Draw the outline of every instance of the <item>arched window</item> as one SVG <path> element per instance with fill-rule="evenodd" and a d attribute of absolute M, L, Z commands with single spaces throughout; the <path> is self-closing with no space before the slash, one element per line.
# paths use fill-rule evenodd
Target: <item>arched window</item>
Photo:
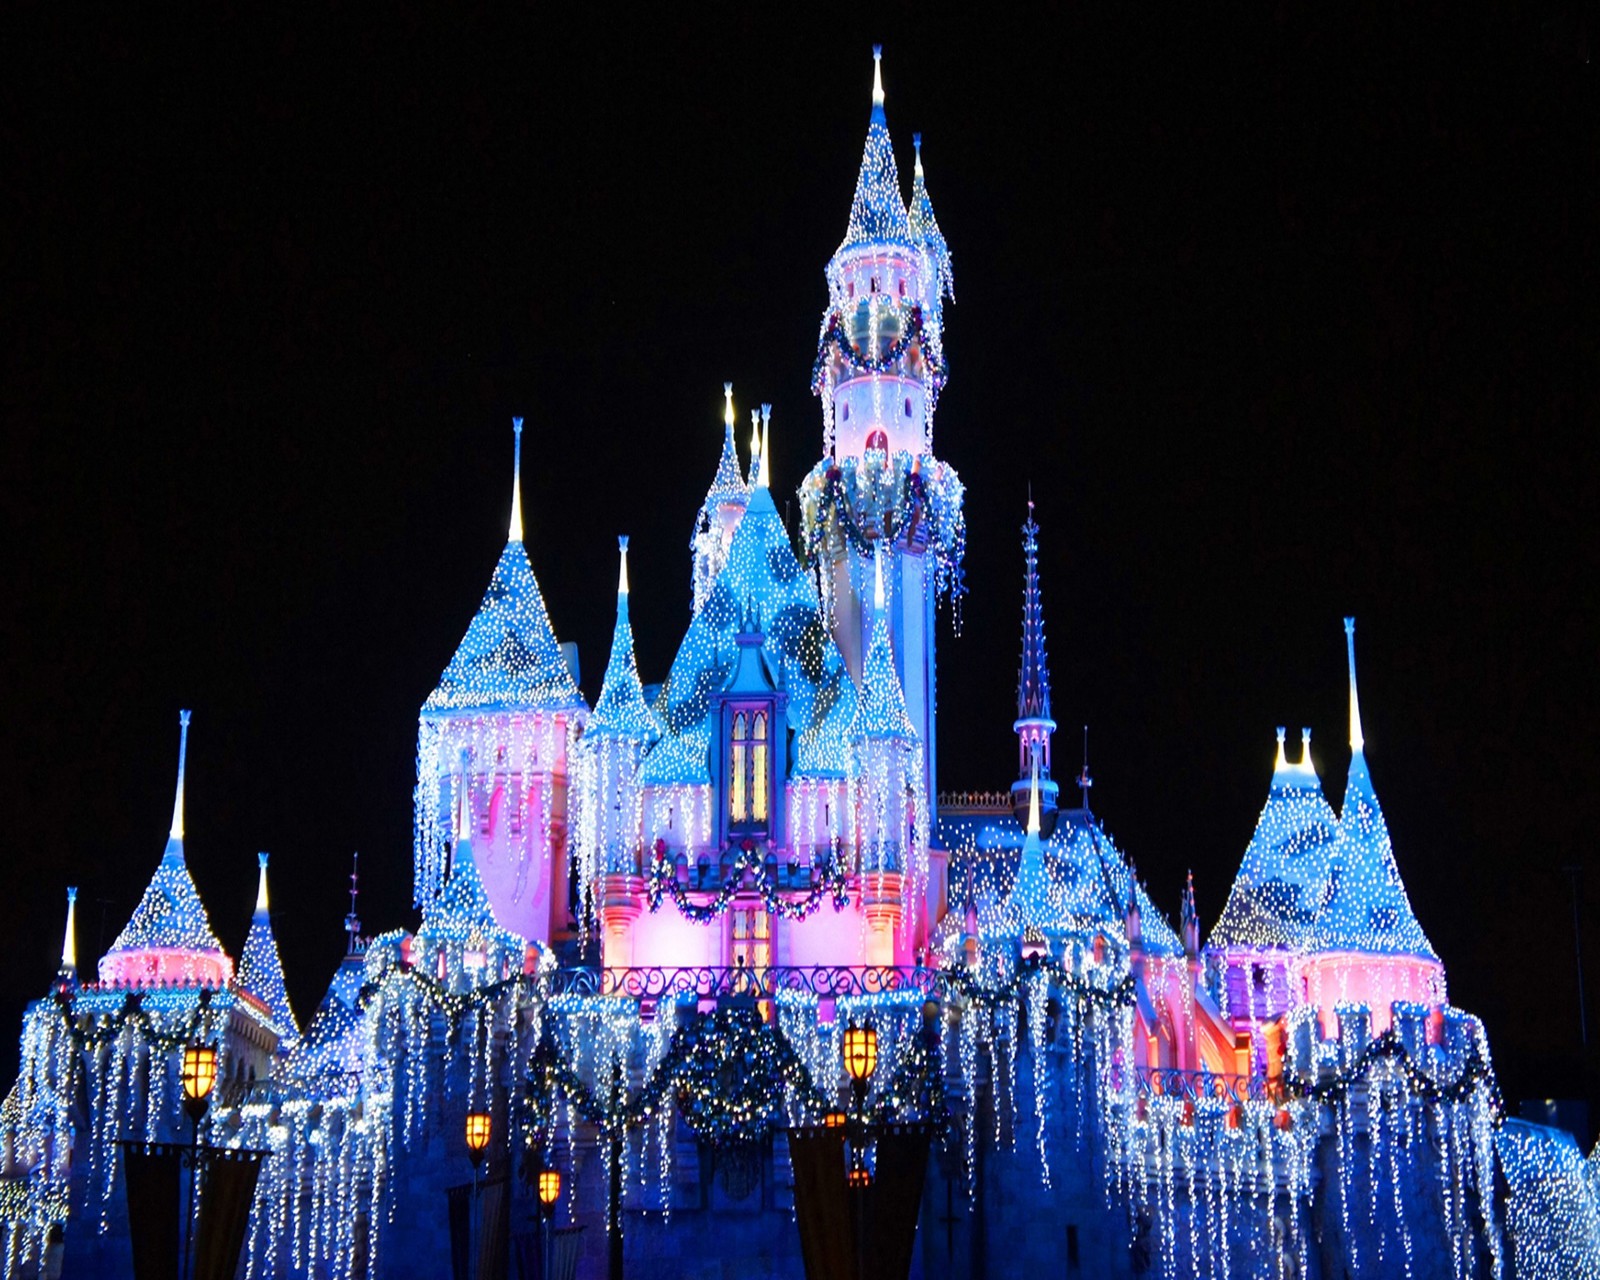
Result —
<path fill-rule="evenodd" d="M 735 822 L 748 821 L 749 814 L 747 781 L 749 737 L 747 714 L 741 711 L 734 716 L 730 746 L 730 763 L 729 794 L 730 816 Z"/>
<path fill-rule="evenodd" d="M 754 715 L 751 748 L 751 772 L 750 787 L 752 820 L 765 823 L 768 815 L 768 717 L 765 711 L 759 711 Z"/>

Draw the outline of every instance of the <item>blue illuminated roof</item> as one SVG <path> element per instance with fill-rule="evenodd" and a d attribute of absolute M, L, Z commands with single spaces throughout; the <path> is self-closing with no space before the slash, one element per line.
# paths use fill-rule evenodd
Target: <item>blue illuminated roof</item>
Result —
<path fill-rule="evenodd" d="M 508 708 L 557 710 L 581 708 L 585 705 L 556 640 L 541 593 L 521 540 L 514 539 L 504 547 L 478 611 L 437 686 L 422 706 L 423 715 L 458 711 Z"/>

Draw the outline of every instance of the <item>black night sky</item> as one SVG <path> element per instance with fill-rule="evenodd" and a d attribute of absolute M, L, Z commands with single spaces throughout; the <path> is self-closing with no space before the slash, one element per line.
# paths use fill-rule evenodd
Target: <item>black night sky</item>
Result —
<path fill-rule="evenodd" d="M 66 7 L 7 38 L 0 118 L 0 474 L 5 852 L 0 1029 L 49 985 L 69 882 L 80 886 L 80 959 L 87 970 L 121 927 L 162 853 L 171 801 L 179 706 L 192 707 L 187 854 L 219 935 L 236 952 L 249 922 L 258 849 L 271 850 L 276 927 L 298 1012 L 309 1015 L 340 954 L 350 851 L 362 851 L 361 914 L 369 930 L 408 925 L 415 713 L 460 639 L 505 539 L 513 413 L 526 416 L 528 546 L 560 637 L 578 641 L 591 700 L 610 644 L 616 533 L 632 534 L 635 624 L 644 679 L 660 679 L 688 620 L 690 526 L 718 457 L 722 381 L 732 378 L 740 411 L 770 400 L 779 506 L 820 452 L 820 412 L 808 389 L 829 257 L 843 233 L 868 118 L 872 41 L 884 41 L 888 117 L 907 182 L 914 129 L 956 271 L 935 447 L 967 480 L 970 544 L 964 632 L 940 634 L 940 783 L 951 788 L 1009 784 L 1021 575 L 1018 533 L 1030 481 L 1038 504 L 1062 777 L 1077 770 L 1077 724 L 1090 724 L 1095 807 L 1171 916 L 1190 867 L 1207 929 L 1218 912 L 1267 790 L 1275 725 L 1306 726 L 1335 807 L 1346 770 L 1343 613 L 1356 613 L 1368 756 L 1416 912 L 1447 966 L 1454 1002 L 1485 1017 L 1507 1095 L 1576 1092 L 1578 1013 L 1567 864 L 1584 866 L 1584 941 L 1600 957 L 1600 867 L 1593 856 L 1600 763 L 1597 239 L 1600 173 L 1591 29 L 1552 6 L 1406 17 L 1284 6 L 1231 25 L 1212 11 L 1050 17 L 1005 31 L 947 21 L 927 5 L 814 8 L 785 29 L 730 11 L 694 30 L 638 27 L 616 10 L 582 33 L 551 8 L 509 27 L 442 10 L 266 15 Z"/>

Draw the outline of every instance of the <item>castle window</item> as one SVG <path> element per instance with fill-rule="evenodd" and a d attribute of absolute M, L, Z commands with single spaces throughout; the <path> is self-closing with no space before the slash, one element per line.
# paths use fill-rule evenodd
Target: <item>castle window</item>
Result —
<path fill-rule="evenodd" d="M 730 962 L 736 966 L 742 962 L 747 969 L 765 969 L 771 966 L 771 928 L 770 915 L 760 906 L 746 907 L 736 906 L 731 913 Z"/>
<path fill-rule="evenodd" d="M 870 292 L 874 294 L 878 293 L 878 278 L 874 276 L 870 278 Z"/>
<path fill-rule="evenodd" d="M 904 401 L 904 415 L 908 418 L 913 417 L 912 402 L 911 397 L 906 397 Z"/>
<path fill-rule="evenodd" d="M 841 421 L 848 422 L 850 415 L 850 406 L 847 400 L 842 406 Z"/>
<path fill-rule="evenodd" d="M 734 713 L 729 747 L 729 816 L 734 824 L 763 825 L 767 822 L 769 806 L 769 774 L 770 720 L 766 710 L 741 710 Z"/>
<path fill-rule="evenodd" d="M 855 281 L 849 281 L 847 287 L 847 296 L 852 299 L 855 297 Z"/>

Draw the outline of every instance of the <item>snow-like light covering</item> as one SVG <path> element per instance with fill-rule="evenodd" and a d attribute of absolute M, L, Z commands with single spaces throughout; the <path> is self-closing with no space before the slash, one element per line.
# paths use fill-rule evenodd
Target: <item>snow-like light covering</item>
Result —
<path fill-rule="evenodd" d="M 520 476 L 515 474 L 510 534 L 479 608 L 437 686 L 422 706 L 423 715 L 490 708 L 559 710 L 585 706 L 556 639 L 540 589 L 525 550 L 521 527 Z M 521 419 L 516 419 L 517 455 L 520 460 Z"/>
<path fill-rule="evenodd" d="M 918 736 L 907 714 L 903 689 L 896 671 L 888 629 L 883 587 L 883 555 L 881 541 L 874 559 L 875 593 L 872 625 L 852 727 L 852 737 L 916 741 Z"/>
<path fill-rule="evenodd" d="M 750 490 L 741 471 L 734 436 L 734 413 L 732 401 L 732 383 L 725 383 L 724 442 L 717 469 L 700 511 L 701 522 L 715 519 L 718 508 L 722 506 L 745 506 L 748 502 Z"/>
<path fill-rule="evenodd" d="M 615 622 L 611 650 L 600 694 L 585 727 L 582 742 L 610 738 L 645 743 L 657 741 L 663 730 L 660 722 L 645 700 L 637 666 L 629 609 L 629 591 L 627 585 L 627 537 L 620 537 L 619 542 L 620 570 Z"/>
<path fill-rule="evenodd" d="M 711 695 L 726 684 L 738 656 L 737 634 L 751 629 L 762 633 L 765 659 L 787 694 L 787 722 L 798 734 L 797 773 L 843 774 L 855 701 L 855 688 L 819 611 L 814 579 L 802 569 L 792 550 L 783 522 L 766 488 L 757 488 L 730 544 L 726 562 L 702 608 L 693 619 L 671 667 L 655 709 L 666 731 L 644 760 L 641 778 L 648 785 L 708 783 Z"/>
<path fill-rule="evenodd" d="M 191 713 L 180 712 L 180 757 L 172 823 L 164 855 L 131 918 L 98 965 L 101 981 L 132 983 L 185 981 L 219 984 L 233 977 L 233 964 L 214 933 L 186 864 L 184 845 L 184 798 L 187 730 Z"/>
<path fill-rule="evenodd" d="M 1507 1184 L 1506 1227 L 1515 1275 L 1566 1280 L 1593 1280 L 1600 1275 L 1600 1209 L 1588 1164 L 1571 1137 L 1565 1132 L 1513 1119 L 1505 1121 L 1495 1133 L 1494 1142 L 1499 1165 Z"/>
<path fill-rule="evenodd" d="M 318 1077 L 360 1075 L 364 1065 L 366 1038 L 360 1006 L 360 993 L 365 980 L 365 967 L 361 956 L 349 955 L 342 961 L 303 1035 L 290 1052 L 283 1066 L 283 1076 L 303 1087 L 314 1089 Z"/>
<path fill-rule="evenodd" d="M 1309 757 L 1309 734 L 1305 733 L 1302 760 L 1294 765 L 1285 760 L 1284 730 L 1278 729 L 1278 761 L 1266 801 L 1223 910 L 1208 940 L 1209 948 L 1303 948 L 1310 939 L 1312 923 L 1324 895 L 1331 851 L 1338 825 Z"/>
<path fill-rule="evenodd" d="M 287 1052 L 298 1038 L 299 1030 L 288 996 L 279 953 L 270 922 L 267 876 L 268 854 L 258 853 L 259 879 L 257 904 L 238 965 L 238 981 L 240 986 L 267 1005 L 279 1036 L 279 1052 Z"/>
<path fill-rule="evenodd" d="M 921 134 L 916 132 L 913 136 L 915 158 L 912 195 L 908 213 L 908 227 L 911 237 L 927 254 L 933 263 L 938 275 L 937 299 L 949 298 L 954 301 L 952 260 L 948 246 L 938 224 L 926 186 L 921 156 Z"/>
<path fill-rule="evenodd" d="M 1415 955 L 1438 960 L 1414 913 L 1399 873 L 1388 829 L 1365 762 L 1355 675 L 1353 643 L 1354 619 L 1345 619 L 1350 677 L 1351 761 L 1336 839 L 1332 847 L 1326 889 L 1312 929 L 1316 950 Z"/>
<path fill-rule="evenodd" d="M 1041 864 L 1048 880 L 1048 919 L 1039 926 L 1047 936 L 1073 936 L 1090 941 L 1097 934 L 1126 949 L 1126 904 L 1131 887 L 1138 897 L 1145 954 L 1160 957 L 1182 956 L 1182 944 L 1165 915 L 1155 907 L 1142 885 L 1137 885 L 1123 855 L 1088 810 L 1061 811 L 1054 833 L 1042 846 Z M 951 906 L 944 920 L 947 927 L 958 921 L 967 902 L 968 875 L 979 909 L 980 933 L 984 938 L 1019 936 L 1022 927 L 1004 909 L 1021 871 L 1025 831 L 1012 815 L 944 815 L 939 828 L 942 846 L 951 852 L 948 879 Z"/>
<path fill-rule="evenodd" d="M 846 234 L 835 256 L 857 247 L 875 243 L 910 244 L 912 239 L 883 106 L 881 83 L 881 50 L 875 47 L 874 56 L 875 87 L 871 118 Z"/>

